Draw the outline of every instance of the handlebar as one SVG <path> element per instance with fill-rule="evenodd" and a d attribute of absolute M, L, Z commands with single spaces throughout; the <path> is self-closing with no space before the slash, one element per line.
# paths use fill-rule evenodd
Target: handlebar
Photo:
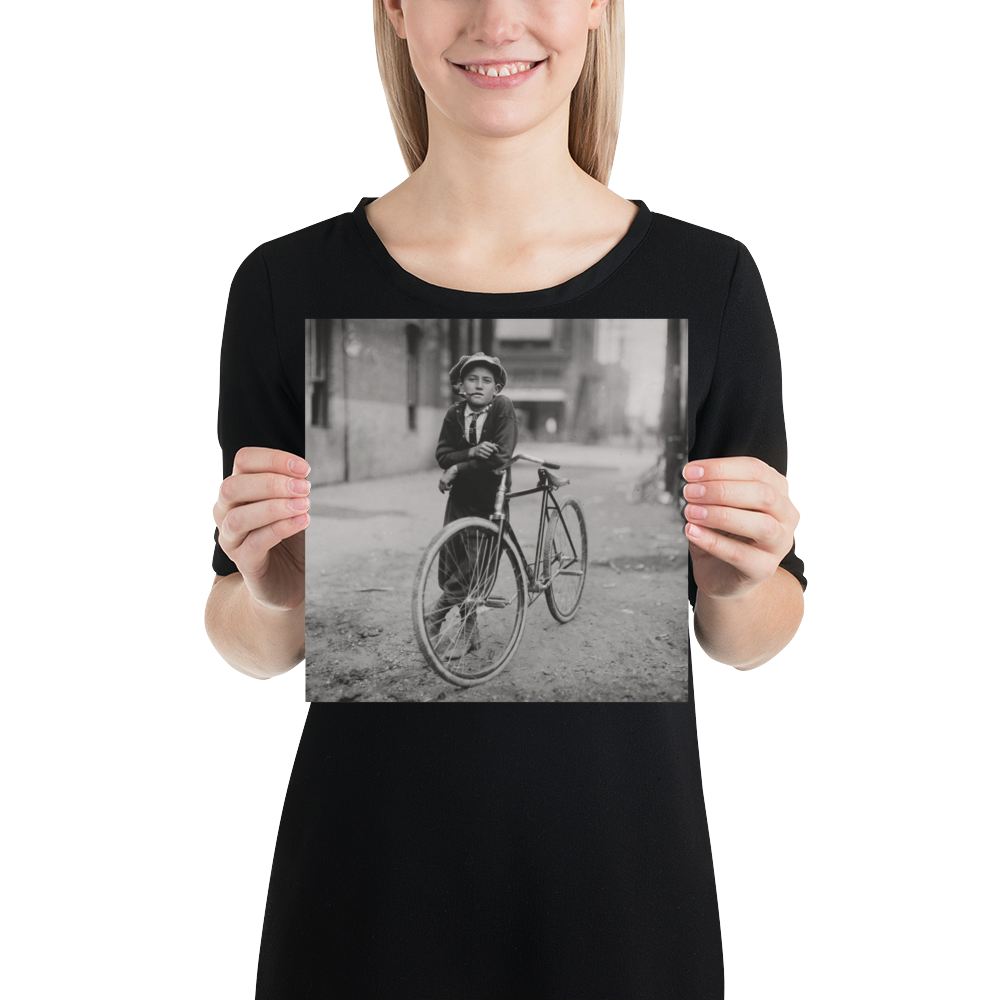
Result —
<path fill-rule="evenodd" d="M 500 521 L 505 519 L 505 506 L 507 491 L 507 472 L 514 463 L 520 460 L 527 461 L 551 469 L 557 469 L 561 467 L 556 463 L 549 462 L 542 459 L 519 452 L 514 454 L 506 464 L 495 471 L 501 477 L 496 494 L 494 510 L 491 520 Z M 539 471 L 539 483 L 543 482 L 543 474 Z M 566 483 L 555 482 L 556 487 Z"/>
<path fill-rule="evenodd" d="M 508 467 L 518 460 L 524 460 L 548 468 L 557 469 L 561 468 L 559 464 L 548 461 L 522 453 L 515 453 L 506 467 Z"/>

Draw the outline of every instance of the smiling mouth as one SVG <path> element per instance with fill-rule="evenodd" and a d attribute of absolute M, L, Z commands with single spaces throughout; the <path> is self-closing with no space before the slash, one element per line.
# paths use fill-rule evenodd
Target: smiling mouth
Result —
<path fill-rule="evenodd" d="M 491 77 L 502 77 L 511 76 L 532 69 L 544 60 L 532 61 L 517 61 L 486 63 L 456 64 L 468 71 Z"/>

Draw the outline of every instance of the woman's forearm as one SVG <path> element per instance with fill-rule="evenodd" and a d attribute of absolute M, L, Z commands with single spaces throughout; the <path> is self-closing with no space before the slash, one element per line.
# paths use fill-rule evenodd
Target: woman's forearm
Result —
<path fill-rule="evenodd" d="M 288 671 L 301 662 L 305 655 L 304 642 L 305 626 L 304 603 L 288 611 L 267 609 L 252 598 L 239 572 L 225 576 L 217 576 L 206 604 L 205 623 L 209 637 L 219 654 L 235 669 L 254 678 L 266 679 Z"/>
<path fill-rule="evenodd" d="M 768 661 L 784 648 L 793 637 L 802 619 L 804 604 L 801 586 L 793 575 L 779 566 L 773 575 L 759 584 L 745 596 L 732 598 L 714 598 L 699 591 L 696 601 L 694 627 L 699 644 L 709 657 L 742 670 L 752 669 Z"/>

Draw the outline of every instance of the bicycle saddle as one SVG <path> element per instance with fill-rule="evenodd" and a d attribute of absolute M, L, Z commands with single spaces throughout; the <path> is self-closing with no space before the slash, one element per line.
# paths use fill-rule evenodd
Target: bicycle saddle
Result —
<path fill-rule="evenodd" d="M 539 485 L 543 485 L 546 479 L 547 479 L 555 489 L 570 484 L 569 478 L 562 478 L 555 475 L 548 469 L 542 468 L 538 470 L 539 481 Z"/>

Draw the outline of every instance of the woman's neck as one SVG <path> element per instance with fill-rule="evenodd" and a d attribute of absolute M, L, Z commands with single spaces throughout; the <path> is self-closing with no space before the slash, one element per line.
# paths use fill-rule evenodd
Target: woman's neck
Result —
<path fill-rule="evenodd" d="M 531 239 L 534 233 L 550 231 L 564 220 L 573 203 L 591 198 L 600 184 L 585 173 L 571 158 L 563 129 L 553 135 L 550 128 L 508 138 L 457 135 L 449 130 L 432 137 L 424 163 L 404 182 L 415 202 L 433 214 L 438 226 L 459 240 L 474 239 L 487 233 Z"/>
<path fill-rule="evenodd" d="M 379 238 L 404 269 L 433 284 L 479 292 L 520 291 L 553 286 L 581 272 L 605 255 L 625 234 L 638 209 L 581 169 L 569 154 L 566 123 L 545 122 L 519 136 L 501 137 L 470 134 L 449 123 L 438 124 L 433 114 L 429 120 L 429 151 L 423 163 L 402 183 L 366 207 L 368 219 Z"/>
<path fill-rule="evenodd" d="M 428 108 L 428 152 L 421 166 L 385 198 L 392 198 L 397 209 L 424 217 L 424 234 L 459 244 L 474 244 L 479 241 L 496 241 L 504 245 L 533 242 L 541 235 L 563 228 L 584 203 L 593 203 L 594 196 L 607 189 L 578 166 L 568 151 L 568 102 L 563 114 L 542 121 L 527 131 L 513 136 L 492 136 L 471 132 L 443 117 L 432 104 Z"/>

